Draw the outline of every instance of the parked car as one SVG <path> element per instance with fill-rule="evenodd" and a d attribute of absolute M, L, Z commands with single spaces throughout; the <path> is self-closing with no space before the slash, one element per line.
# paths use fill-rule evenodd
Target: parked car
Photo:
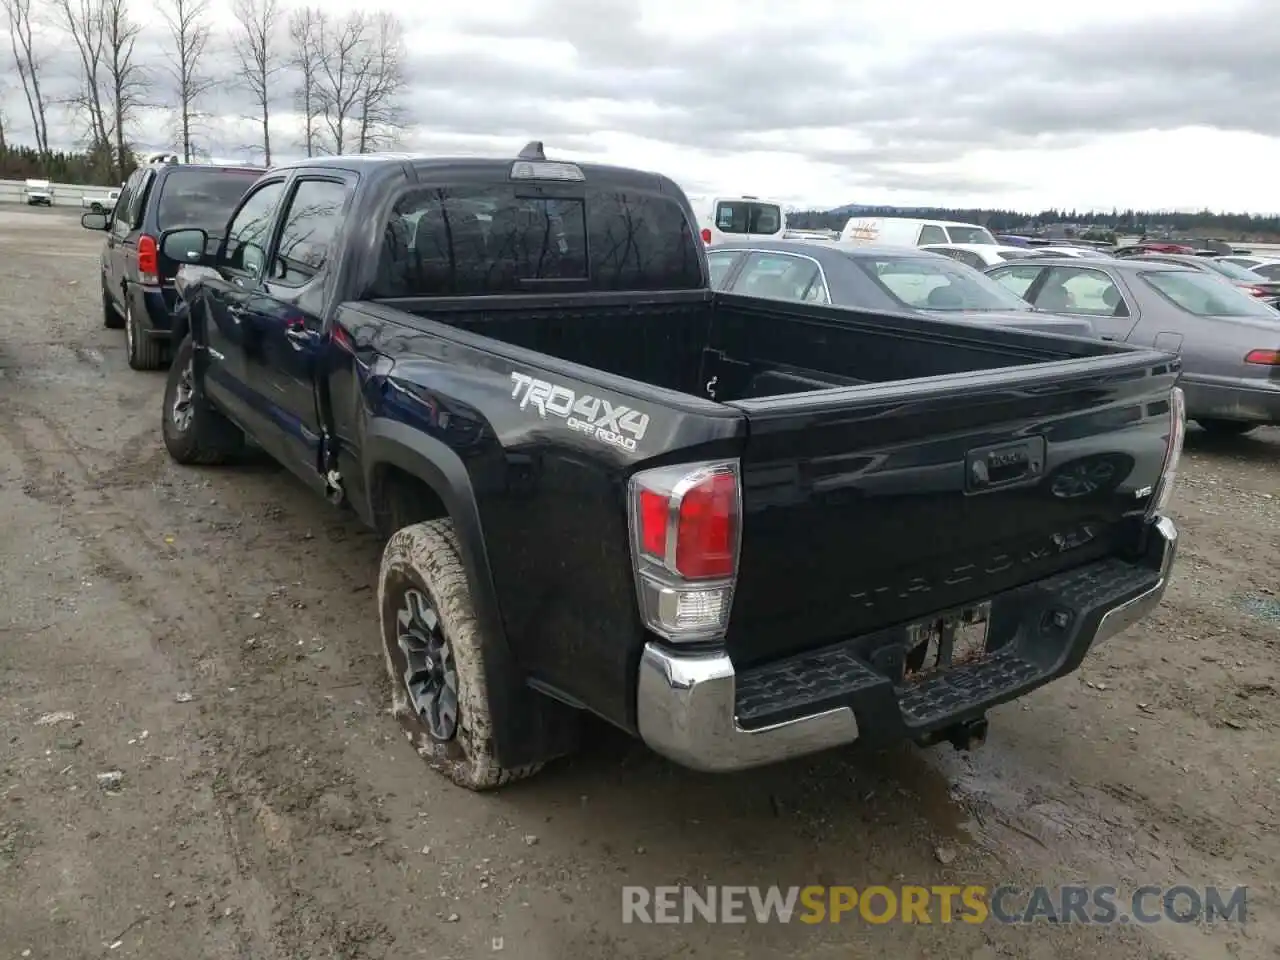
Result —
<path fill-rule="evenodd" d="M 1013 260 L 1030 259 L 1046 255 L 1041 251 L 1034 248 L 999 244 L 926 244 L 919 249 L 942 254 L 978 270 L 984 270 L 990 266 Z"/>
<path fill-rule="evenodd" d="M 861 243 L 885 246 L 922 246 L 930 244 L 997 244 L 996 240 L 987 228 L 977 224 L 892 217 L 853 217 L 847 221 L 840 234 L 840 240 L 849 243 Z"/>
<path fill-rule="evenodd" d="M 27 205 L 42 205 L 51 207 L 55 191 L 50 181 L 46 179 L 27 179 L 24 185 L 23 192 Z"/>
<path fill-rule="evenodd" d="M 1280 281 L 1280 257 L 1264 257 L 1253 255 L 1233 255 L 1212 258 L 1217 261 L 1231 264 L 1250 270 L 1265 279 L 1271 281 Z"/>
<path fill-rule="evenodd" d="M 1113 258 L 1116 254 L 1097 246 L 1077 246 L 1061 244 L 1055 242 L 1036 247 L 1037 252 L 1045 255 L 1060 256 L 1066 256 L 1078 258 L 1107 259 Z"/>
<path fill-rule="evenodd" d="M 1146 254 L 1144 258 L 1177 264 L 1206 273 L 1227 281 L 1244 292 L 1259 299 L 1272 306 L 1280 305 L 1280 281 L 1269 280 L 1254 271 L 1216 258 L 1166 254 Z"/>
<path fill-rule="evenodd" d="M 246 189 L 262 174 L 262 168 L 178 163 L 167 156 L 137 169 L 121 189 L 120 196 L 110 212 L 82 214 L 81 224 L 89 229 L 108 231 L 101 260 L 103 325 L 111 329 L 125 328 L 128 364 L 136 371 L 162 368 L 167 359 L 177 294 L 172 282 L 179 266 L 160 250 L 157 237 L 166 229 L 178 226 L 200 227 L 215 234 Z"/>
<path fill-rule="evenodd" d="M 1239 435 L 1265 424 L 1280 424 L 1280 313 L 1210 273 L 1152 256 L 1083 263 L 1078 260 L 1043 260 L 992 267 L 987 274 L 1033 305 L 1058 313 L 1089 317 L 1105 338 L 1180 353 L 1184 365 L 1180 383 L 1186 394 L 1187 415 L 1211 433 Z"/>
<path fill-rule="evenodd" d="M 377 593 L 385 660 L 398 712 L 419 755 L 468 789 L 497 788 L 573 748 L 583 710 L 605 718 L 680 764 L 708 770 L 740 769 L 856 742 L 980 742 L 987 710 L 1075 670 L 1092 647 L 1146 615 L 1161 600 L 1176 548 L 1176 528 L 1164 514 L 1183 433 L 1175 356 L 1148 349 L 891 314 L 850 322 L 847 310 L 712 293 L 692 208 L 670 178 L 620 167 L 555 162 L 534 142 L 512 160 L 332 156 L 287 163 L 265 173 L 234 211 L 215 254 L 204 229 L 166 230 L 160 246 L 183 270 L 190 319 L 167 377 L 163 442 L 178 463 L 208 463 L 234 456 L 249 435 L 311 487 L 387 536 Z M 1059 484 L 1055 478 L 1106 455 L 1118 468 L 1103 485 Z"/>
<path fill-rule="evenodd" d="M 1113 251 L 1114 256 L 1124 258 L 1153 253 L 1185 255 L 1192 255 L 1196 254 L 1196 248 L 1183 243 L 1144 241 L 1139 243 L 1116 247 Z"/>
<path fill-rule="evenodd" d="M 869 311 L 908 313 L 945 320 L 1014 327 L 1073 336 L 1094 336 L 1092 324 L 1084 318 L 1058 317 L 1039 312 L 973 268 L 923 248 L 883 247 L 864 245 L 777 241 L 769 242 L 720 244 L 707 249 L 713 289 L 756 297 L 832 305 Z"/>
<path fill-rule="evenodd" d="M 99 193 L 82 195 L 81 200 L 82 207 L 100 213 L 113 210 L 121 192 L 118 188 Z"/>

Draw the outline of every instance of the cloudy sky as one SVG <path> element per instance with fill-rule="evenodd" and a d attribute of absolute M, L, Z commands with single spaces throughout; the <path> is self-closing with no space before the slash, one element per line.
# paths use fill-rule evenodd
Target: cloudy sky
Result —
<path fill-rule="evenodd" d="M 549 153 L 657 169 L 674 177 L 692 195 L 753 193 L 800 206 L 832 206 L 850 202 L 993 206 L 1038 210 L 1046 207 L 1280 210 L 1280 21 L 1273 0 L 1036 0 L 1006 5 L 920 0 L 501 0 L 436 0 L 412 15 L 405 4 L 388 5 L 406 22 L 410 87 L 405 103 L 413 120 L 402 146 L 420 152 L 512 154 L 529 139 L 544 139 Z M 243 158 L 254 134 L 240 118 L 253 112 L 250 100 L 235 88 L 231 58 L 214 51 L 207 69 L 228 80 L 208 96 L 202 144 L 220 158 Z M 30 126 L 4 37 L 0 83 L 10 140 L 30 140 Z M 50 26 L 43 31 L 50 84 L 65 92 L 75 79 L 66 38 Z M 153 109 L 144 117 L 137 138 L 151 148 L 174 148 L 172 117 Z M 151 26 L 144 53 L 157 76 L 153 99 L 165 100 L 163 27 Z M 298 148 L 287 88 L 281 94 L 276 150 Z M 212 0 L 223 41 L 235 27 L 228 0 Z M 319 6 L 338 15 L 358 5 L 350 0 L 320 0 Z M 134 0 L 145 20 L 166 0 Z M 59 114 L 58 141 L 73 141 L 76 130 Z"/>

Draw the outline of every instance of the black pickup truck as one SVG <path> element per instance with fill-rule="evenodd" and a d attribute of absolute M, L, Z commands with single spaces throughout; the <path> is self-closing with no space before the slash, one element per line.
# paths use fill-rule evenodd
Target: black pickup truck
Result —
<path fill-rule="evenodd" d="M 574 749 L 584 711 L 603 717 L 682 765 L 709 770 L 739 769 L 857 741 L 874 746 L 901 739 L 966 747 L 985 736 L 987 711 L 1075 669 L 1092 646 L 1132 624 L 1161 601 L 1176 548 L 1176 527 L 1163 515 L 1180 451 L 1184 419 L 1176 356 L 1097 341 L 713 293 L 693 214 L 682 191 L 667 177 L 618 167 L 548 161 L 537 142 L 509 160 L 338 156 L 273 168 L 249 189 L 212 254 L 202 230 L 171 230 L 160 239 L 165 255 L 182 264 L 185 301 L 164 400 L 163 437 L 173 459 L 186 464 L 231 460 L 250 436 L 310 486 L 387 536 L 378 593 L 382 637 L 397 710 L 416 749 L 435 768 L 471 790 L 496 787 Z"/>

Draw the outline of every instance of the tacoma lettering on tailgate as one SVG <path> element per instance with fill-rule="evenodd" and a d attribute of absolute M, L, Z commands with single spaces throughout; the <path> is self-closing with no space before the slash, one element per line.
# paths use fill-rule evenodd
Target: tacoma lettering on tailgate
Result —
<path fill-rule="evenodd" d="M 601 442 L 632 452 L 636 452 L 638 441 L 643 439 L 651 417 L 625 406 L 588 394 L 579 395 L 572 389 L 513 371 L 511 377 L 513 385 L 512 396 L 522 410 L 533 407 L 543 419 L 551 415 L 565 420 L 569 429 L 586 434 Z"/>

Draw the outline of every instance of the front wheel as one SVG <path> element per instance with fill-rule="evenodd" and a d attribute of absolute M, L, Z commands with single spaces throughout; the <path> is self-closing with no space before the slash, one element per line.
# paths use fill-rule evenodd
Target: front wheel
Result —
<path fill-rule="evenodd" d="M 476 617 L 451 520 L 434 520 L 403 527 L 392 536 L 384 551 L 379 578 L 379 610 L 386 666 L 392 689 L 393 708 L 413 746 L 428 765 L 457 784 L 473 791 L 491 790 L 538 772 L 541 762 L 511 769 L 501 766 L 494 753 L 494 731 L 485 668 L 489 642 Z"/>
<path fill-rule="evenodd" d="M 196 395 L 193 359 L 195 350 L 189 334 L 178 347 L 167 377 L 162 418 L 162 434 L 167 451 L 176 462 L 186 465 L 210 465 L 224 463 L 241 454 L 245 444 L 244 434 L 206 401 Z"/>
<path fill-rule="evenodd" d="M 1248 422 L 1206 418 L 1196 420 L 1200 427 L 1212 435 L 1227 437 L 1242 436 L 1256 429 L 1259 424 Z"/>

